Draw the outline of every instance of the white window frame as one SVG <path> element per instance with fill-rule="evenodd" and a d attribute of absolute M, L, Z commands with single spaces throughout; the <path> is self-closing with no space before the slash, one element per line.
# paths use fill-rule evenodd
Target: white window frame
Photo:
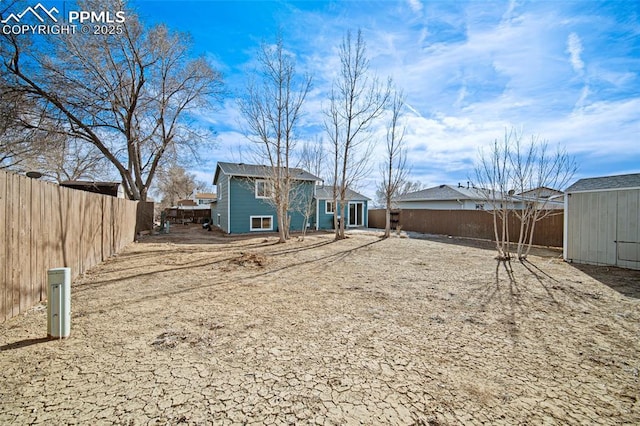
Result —
<path fill-rule="evenodd" d="M 365 225 L 365 203 L 361 201 L 348 202 L 347 218 L 349 219 L 344 223 L 348 227 L 361 227 Z M 354 207 L 356 215 L 355 218 L 352 218 L 351 213 L 351 209 L 349 208 L 353 205 Z M 362 206 L 361 214 L 357 216 L 358 207 L 357 209 L 358 204 Z M 352 219 L 355 219 L 355 223 L 351 224 Z"/>
<path fill-rule="evenodd" d="M 273 229 L 273 216 L 271 215 L 259 215 L 257 216 L 250 216 L 250 231 L 272 231 Z M 264 219 L 269 218 L 270 222 L 270 227 L 268 228 L 261 227 L 259 228 L 254 228 L 253 225 L 253 220 L 258 218 L 261 219 L 261 226 L 262 224 L 262 219 Z"/>
<path fill-rule="evenodd" d="M 255 193 L 255 198 L 258 199 L 267 199 L 272 198 L 273 192 L 273 185 L 271 181 L 263 179 L 259 179 L 261 180 L 256 180 L 254 185 Z M 259 191 L 258 188 L 260 183 L 264 184 L 264 189 L 265 195 L 259 195 Z"/>
<path fill-rule="evenodd" d="M 325 203 L 325 214 L 335 214 L 335 206 L 332 205 L 335 203 L 331 200 L 326 200 Z M 332 210 L 329 210 L 329 205 L 331 204 L 332 206 Z"/>

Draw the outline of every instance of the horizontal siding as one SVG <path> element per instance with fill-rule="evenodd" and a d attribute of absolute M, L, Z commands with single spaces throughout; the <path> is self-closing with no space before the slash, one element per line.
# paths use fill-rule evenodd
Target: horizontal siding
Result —
<path fill-rule="evenodd" d="M 269 203 L 262 199 L 256 199 L 255 192 L 254 180 L 236 177 L 231 177 L 229 184 L 230 186 L 230 198 L 232 199 L 230 207 L 230 220 L 229 233 L 247 233 L 251 232 L 250 225 L 250 216 L 272 216 L 274 223 L 274 231 L 276 228 L 276 211 Z"/>
<path fill-rule="evenodd" d="M 295 231 L 301 231 L 306 226 L 305 221 L 305 213 L 308 213 L 308 223 L 312 223 L 314 219 L 314 208 L 315 204 L 313 201 L 315 182 L 306 181 L 297 183 L 291 192 L 290 200 L 291 222 L 290 230 Z"/>
<path fill-rule="evenodd" d="M 327 230 L 334 229 L 333 214 L 326 214 L 326 204 L 328 200 L 319 200 L 318 227 L 320 229 Z M 360 201 L 352 201 L 355 202 L 361 202 L 364 204 L 363 209 L 364 211 L 363 226 L 366 227 L 368 226 L 368 202 L 364 200 Z M 348 203 L 345 211 L 345 215 L 347 219 L 347 223 L 349 223 L 349 210 Z M 340 203 L 338 203 L 338 216 L 341 216 L 342 212 Z"/>
<path fill-rule="evenodd" d="M 225 232 L 229 233 L 228 212 L 229 199 L 228 192 L 228 182 L 229 178 L 225 175 L 221 175 L 218 181 L 216 190 L 218 197 L 214 207 L 212 207 L 212 219 L 214 224 L 217 224 L 218 216 L 220 214 L 220 228 Z"/>
<path fill-rule="evenodd" d="M 244 233 L 255 232 L 250 230 L 250 221 L 251 216 L 272 216 L 274 223 L 273 231 L 277 231 L 277 220 L 276 209 L 268 200 L 255 197 L 255 180 L 246 178 L 234 177 L 230 178 L 231 198 L 232 200 L 230 210 L 230 233 Z M 304 225 L 305 211 L 308 202 L 313 198 L 314 182 L 301 182 L 292 192 L 292 196 L 290 213 L 291 223 L 290 229 L 293 231 L 298 231 L 302 230 Z"/>
<path fill-rule="evenodd" d="M 333 219 L 334 215 L 333 213 L 327 214 L 326 209 L 327 200 L 319 200 L 318 205 L 318 229 L 328 230 L 334 228 Z"/>

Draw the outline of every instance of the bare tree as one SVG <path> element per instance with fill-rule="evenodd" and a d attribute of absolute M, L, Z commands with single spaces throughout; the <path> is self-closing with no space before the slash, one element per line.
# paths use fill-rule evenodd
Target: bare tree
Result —
<path fill-rule="evenodd" d="M 307 140 L 304 142 L 300 158 L 300 167 L 314 175 L 320 177 L 324 175 L 324 152 L 323 141 L 321 137 L 317 137 L 312 140 Z M 304 226 L 302 232 L 301 239 L 304 240 L 307 228 L 307 224 L 314 210 L 314 197 L 310 197 L 304 194 L 292 194 L 291 199 L 293 200 L 292 207 L 294 211 L 298 211 L 303 216 Z"/>
<path fill-rule="evenodd" d="M 510 244 L 508 224 L 509 209 L 507 197 L 511 178 L 508 163 L 508 156 L 511 134 L 505 131 L 504 140 L 500 144 L 496 138 L 489 154 L 481 150 L 479 162 L 476 166 L 475 173 L 476 177 L 474 185 L 481 190 L 491 210 L 494 228 L 494 238 L 499 259 L 504 260 L 510 259 Z"/>
<path fill-rule="evenodd" d="M 339 52 L 341 67 L 330 94 L 329 104 L 325 111 L 325 128 L 332 148 L 333 168 L 331 179 L 333 184 L 333 201 L 335 206 L 339 206 L 341 219 L 339 224 L 334 214 L 334 223 L 336 230 L 336 240 L 345 238 L 344 232 L 347 202 L 347 189 L 354 186 L 361 179 L 369 173 L 369 159 L 374 146 L 370 130 L 375 121 L 382 115 L 390 97 L 391 81 L 383 83 L 369 72 L 369 61 L 366 55 L 366 44 L 359 29 L 355 41 L 349 31 L 343 39 Z"/>
<path fill-rule="evenodd" d="M 30 113 L 33 107 L 26 96 L 14 92 L 4 80 L 4 76 L 0 73 L 0 169 L 11 169 L 22 173 L 30 167 L 25 163 L 53 149 L 55 144 L 48 143 L 51 135 L 49 132 L 41 130 L 38 126 L 33 126 L 29 123 L 40 123 L 39 119 Z"/>
<path fill-rule="evenodd" d="M 560 148 L 554 153 L 550 153 L 548 142 L 533 136 L 528 144 L 522 144 L 522 134 L 513 129 L 506 131 L 502 142 L 495 141 L 490 154 L 481 153 L 479 162 L 476 168 L 476 185 L 482 190 L 490 206 L 494 224 L 494 233 L 499 260 L 509 260 L 512 254 L 510 245 L 512 238 L 509 234 L 509 217 L 514 216 L 519 222 L 518 238 L 516 246 L 516 254 L 519 260 L 526 259 L 532 246 L 536 223 L 554 211 L 548 208 L 550 200 L 547 193 L 549 189 L 560 189 L 567 185 L 577 170 L 576 161 Z"/>
<path fill-rule="evenodd" d="M 523 147 L 521 135 L 517 135 L 514 139 L 509 155 L 510 166 L 513 171 L 514 180 L 513 184 L 514 196 L 519 206 L 514 212 L 519 220 L 520 226 L 517 248 L 517 256 L 520 261 L 526 259 L 532 246 L 536 223 L 557 210 L 549 208 L 550 198 L 547 191 L 563 188 L 567 185 L 577 170 L 577 165 L 572 157 L 564 150 L 559 148 L 554 152 L 550 152 L 548 142 L 536 136 L 532 136 L 528 145 Z"/>
<path fill-rule="evenodd" d="M 381 169 L 382 181 L 380 189 L 384 197 L 385 213 L 385 229 L 384 238 L 389 238 L 391 231 L 391 211 L 394 198 L 398 196 L 403 184 L 409 172 L 406 162 L 407 161 L 406 150 L 404 146 L 404 140 L 405 128 L 401 126 L 400 120 L 401 118 L 400 114 L 404 105 L 404 96 L 402 92 L 394 92 L 390 102 L 390 110 L 391 116 L 387 126 L 386 139 L 386 159 L 381 165 Z"/>
<path fill-rule="evenodd" d="M 257 58 L 260 65 L 258 81 L 251 81 L 248 86 L 246 98 L 240 100 L 240 109 L 248 126 L 249 138 L 256 143 L 258 158 L 266 163 L 269 168 L 268 178 L 271 195 L 267 200 L 275 206 L 278 225 L 279 241 L 284 242 L 289 239 L 290 219 L 289 215 L 292 189 L 295 179 L 292 170 L 294 166 L 293 152 L 297 143 L 297 129 L 302 112 L 302 106 L 311 87 L 311 77 L 307 75 L 302 76 L 297 74 L 294 59 L 284 48 L 282 39 L 279 35 L 275 45 L 262 44 Z"/>
<path fill-rule="evenodd" d="M 166 169 L 161 169 L 158 173 L 158 179 L 157 186 L 158 192 L 161 198 L 161 204 L 167 207 L 176 205 L 177 201 L 193 196 L 195 192 L 203 189 L 205 184 L 197 181 L 195 175 L 187 172 L 183 167 L 177 165 L 173 165 Z"/>
<path fill-rule="evenodd" d="M 190 40 L 185 34 L 171 32 L 162 24 L 146 30 L 133 11 L 128 9 L 126 13 L 126 22 L 121 24 L 122 34 L 101 36 L 73 34 L 48 39 L 46 43 L 31 43 L 29 38 L 4 34 L 0 36 L 1 72 L 9 93 L 23 96 L 34 105 L 31 116 L 45 118 L 37 125 L 41 128 L 52 123 L 63 123 L 54 131 L 63 132 L 70 137 L 95 146 L 120 174 L 126 194 L 133 199 L 145 199 L 154 177 L 166 154 L 180 146 L 193 151 L 194 146 L 208 135 L 194 124 L 191 113 L 198 108 L 209 106 L 221 93 L 221 76 L 202 58 L 192 59 L 189 52 Z M 120 0 L 86 0 L 78 2 L 78 7 L 84 10 L 126 10 L 126 3 Z"/>
<path fill-rule="evenodd" d="M 300 157 L 299 164 L 301 168 L 318 177 L 325 176 L 326 172 L 325 168 L 326 166 L 324 141 L 322 137 L 318 136 L 311 140 L 308 139 L 304 141 Z"/>

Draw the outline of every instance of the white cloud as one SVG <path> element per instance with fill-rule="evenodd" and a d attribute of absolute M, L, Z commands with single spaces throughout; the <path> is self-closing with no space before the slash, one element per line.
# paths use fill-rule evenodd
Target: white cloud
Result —
<path fill-rule="evenodd" d="M 423 5 L 421 1 L 419 0 L 408 0 L 409 5 L 412 11 L 417 14 L 423 11 Z"/>
<path fill-rule="evenodd" d="M 583 49 L 581 41 L 578 35 L 572 32 L 568 37 L 567 44 L 567 50 L 570 55 L 570 61 L 573 68 L 576 73 L 582 74 L 584 70 L 584 64 L 581 58 L 581 54 Z"/>
<path fill-rule="evenodd" d="M 640 119 L 640 98 L 637 91 L 638 74 L 627 59 L 611 63 L 605 55 L 598 60 L 583 48 L 583 40 L 577 34 L 584 34 L 585 45 L 596 47 L 591 34 L 585 34 L 579 25 L 594 25 L 588 18 L 570 20 L 559 5 L 520 3 L 511 1 L 500 9 L 473 2 L 453 11 L 445 11 L 447 25 L 455 29 L 455 38 L 434 40 L 428 18 L 422 20 L 415 17 L 421 4 L 415 3 L 412 9 L 393 8 L 360 14 L 348 8 L 349 2 L 334 4 L 333 14 L 317 12 L 298 12 L 294 21 L 300 25 L 294 31 L 301 67 L 314 72 L 314 87 L 305 106 L 304 126 L 311 132 L 322 133 L 322 105 L 326 102 L 331 82 L 339 68 L 338 47 L 345 31 L 363 28 L 373 71 L 381 77 L 391 75 L 407 96 L 407 143 L 414 178 L 428 185 L 463 182 L 473 175 L 473 164 L 481 147 L 489 145 L 511 127 L 522 128 L 525 136 L 534 134 L 564 146 L 577 157 L 584 170 L 598 170 L 598 157 L 606 157 L 612 170 L 624 159 L 635 158 L 640 165 L 640 151 L 636 148 Z M 231 129 L 220 134 L 220 149 L 239 150 L 230 146 L 244 138 L 228 120 L 238 119 L 234 106 L 226 105 L 229 109 L 218 117 L 219 124 L 227 122 Z M 375 153 L 374 170 L 363 192 L 371 197 L 377 177 L 377 164 L 383 157 L 381 150 Z M 447 9 L 443 3 L 427 4 L 429 15 L 440 16 L 438 8 Z M 237 159 L 237 154 L 218 152 L 221 159 Z M 586 75 L 585 62 L 589 64 L 589 76 Z"/>

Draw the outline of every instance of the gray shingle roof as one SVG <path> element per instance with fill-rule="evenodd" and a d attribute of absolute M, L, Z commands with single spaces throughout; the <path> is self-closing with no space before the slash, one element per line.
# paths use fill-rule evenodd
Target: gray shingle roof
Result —
<path fill-rule="evenodd" d="M 331 200 L 333 197 L 333 187 L 325 185 L 326 186 L 316 186 L 316 198 L 324 200 Z M 370 200 L 369 198 L 348 188 L 347 189 L 347 200 Z"/>
<path fill-rule="evenodd" d="M 217 182 L 220 171 L 226 175 L 233 176 L 237 176 L 257 178 L 266 178 L 270 176 L 271 170 L 271 166 L 261 165 L 256 165 L 241 163 L 218 162 L 214 179 L 214 184 Z M 309 173 L 302 169 L 298 168 L 289 168 L 290 171 L 295 179 L 309 181 L 321 181 L 322 179 Z"/>
<path fill-rule="evenodd" d="M 565 192 L 572 192 L 589 191 L 613 189 L 636 188 L 640 188 L 640 173 L 630 174 L 589 178 L 580 179 L 568 188 Z"/>
<path fill-rule="evenodd" d="M 482 191 L 474 188 L 458 187 L 447 185 L 438 186 L 411 193 L 405 194 L 397 198 L 396 201 L 416 201 L 439 200 L 458 200 L 462 199 L 477 200 L 483 200 L 486 196 Z"/>

